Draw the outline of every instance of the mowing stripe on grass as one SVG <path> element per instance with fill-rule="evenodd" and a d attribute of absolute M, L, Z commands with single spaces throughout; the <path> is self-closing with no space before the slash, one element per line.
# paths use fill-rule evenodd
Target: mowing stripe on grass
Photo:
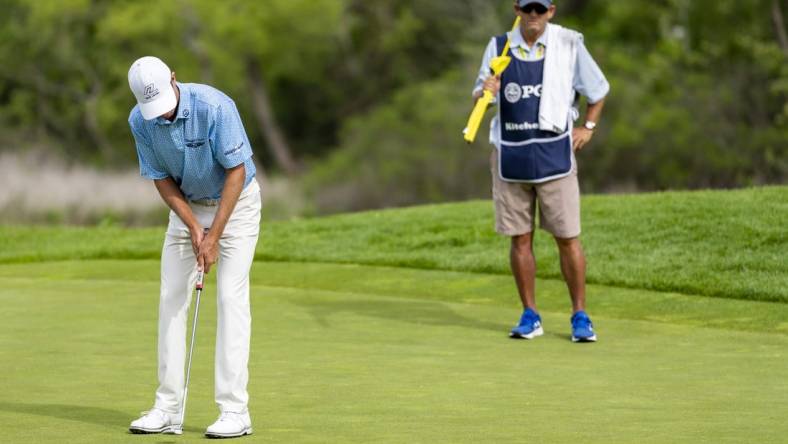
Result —
<path fill-rule="evenodd" d="M 518 319 L 519 300 L 511 277 L 491 274 L 451 272 L 357 265 L 256 262 L 253 266 L 252 285 L 365 294 L 369 293 L 402 298 L 499 306 L 509 308 L 512 314 L 505 322 L 514 322 Z M 724 299 L 594 285 L 589 285 L 587 290 L 590 314 L 622 319 L 639 320 L 738 330 L 788 334 L 788 304 Z M 134 282 L 159 283 L 158 261 L 103 260 L 99 261 L 75 261 L 1 265 L 0 278 L 31 289 L 43 281 L 75 281 L 85 280 L 103 285 L 119 282 L 127 285 Z M 568 323 L 569 299 L 565 284 L 561 281 L 540 278 L 537 282 L 537 300 L 540 310 L 566 314 Z M 213 286 L 214 275 L 208 275 L 208 286 Z"/>

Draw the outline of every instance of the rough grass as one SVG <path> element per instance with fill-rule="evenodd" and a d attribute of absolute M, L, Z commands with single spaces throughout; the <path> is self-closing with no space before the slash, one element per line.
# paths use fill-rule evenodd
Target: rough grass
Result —
<path fill-rule="evenodd" d="M 45 150 L 40 150 L 26 154 L 0 152 L 0 224 L 96 225 L 151 226 L 159 224 L 167 219 L 167 210 L 163 205 L 152 181 L 141 178 L 137 168 L 107 171 L 80 164 L 70 164 Z M 265 190 L 266 220 L 284 220 L 307 211 L 302 189 L 294 180 L 279 176 L 265 176 L 259 175 L 257 179 Z"/>
<path fill-rule="evenodd" d="M 151 182 L 140 177 L 138 170 L 130 169 L 119 171 L 103 171 L 83 165 L 70 165 L 50 153 L 41 150 L 25 154 L 0 152 L 0 223 L 96 223 L 102 221 L 124 222 L 129 225 L 143 225 L 161 217 L 162 212 L 159 197 Z"/>
<path fill-rule="evenodd" d="M 788 302 L 788 266 L 786 260 L 788 237 L 785 222 L 788 218 L 788 186 L 777 186 L 725 191 L 675 192 L 585 197 L 583 201 L 583 241 L 589 262 L 588 282 L 598 284 L 728 298 Z M 477 201 L 350 214 L 264 224 L 256 258 L 262 260 L 347 263 L 506 274 L 508 241 L 494 233 L 491 202 Z M 0 263 L 84 258 L 158 258 L 164 226 L 153 229 L 21 227 L 0 227 Z M 554 243 L 544 231 L 537 234 L 535 247 L 540 277 L 559 278 L 560 274 Z"/>

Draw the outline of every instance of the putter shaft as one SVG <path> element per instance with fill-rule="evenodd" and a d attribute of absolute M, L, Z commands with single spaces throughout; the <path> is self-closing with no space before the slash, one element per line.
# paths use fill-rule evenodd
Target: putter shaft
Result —
<path fill-rule="evenodd" d="M 188 390 L 188 386 L 190 378 L 190 373 L 197 325 L 200 303 L 201 292 L 203 288 L 204 273 L 202 270 L 198 270 L 196 286 L 196 296 L 195 307 L 191 337 L 190 347 L 187 366 L 187 370 L 184 388 L 181 412 L 180 431 L 182 434 L 185 417 L 185 414 Z"/>

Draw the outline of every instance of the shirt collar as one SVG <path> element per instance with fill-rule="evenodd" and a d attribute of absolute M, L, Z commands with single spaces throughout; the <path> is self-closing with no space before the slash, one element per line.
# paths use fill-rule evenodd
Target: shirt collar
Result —
<path fill-rule="evenodd" d="M 174 123 L 179 119 L 188 119 L 191 114 L 191 102 L 192 102 L 190 90 L 187 84 L 176 82 L 176 84 L 179 90 L 179 96 L 178 111 L 175 119 L 171 122 L 163 118 L 159 117 L 155 118 L 155 122 L 160 125 L 165 125 Z"/>
<path fill-rule="evenodd" d="M 177 82 L 176 83 L 180 91 L 180 100 L 178 112 L 178 118 L 188 119 L 191 114 L 191 108 L 192 98 L 190 89 L 188 85 Z"/>
<path fill-rule="evenodd" d="M 516 47 L 520 47 L 526 50 L 530 49 L 522 35 L 521 31 L 518 29 L 509 32 L 508 34 L 510 39 L 510 47 L 514 48 Z M 545 47 L 547 46 L 547 28 L 536 41 L 534 47 L 540 44 Z"/>

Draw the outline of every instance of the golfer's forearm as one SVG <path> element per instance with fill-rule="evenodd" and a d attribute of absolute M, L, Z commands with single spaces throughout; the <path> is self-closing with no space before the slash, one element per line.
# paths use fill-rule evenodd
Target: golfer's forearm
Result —
<path fill-rule="evenodd" d="M 586 110 L 586 121 L 590 121 L 593 122 L 598 123 L 601 118 L 602 110 L 605 103 L 605 99 L 604 98 L 599 101 L 595 103 L 591 104 L 589 103 Z"/>
<path fill-rule="evenodd" d="M 192 230 L 200 228 L 198 223 L 188 204 L 185 197 L 178 186 L 171 177 L 154 181 L 157 190 L 164 201 L 178 216 L 184 223 L 188 227 Z"/>
<path fill-rule="evenodd" d="M 218 209 L 208 234 L 218 240 L 223 232 L 227 222 L 234 209 L 243 188 L 246 175 L 244 164 L 242 164 L 234 168 L 228 169 Z"/>

